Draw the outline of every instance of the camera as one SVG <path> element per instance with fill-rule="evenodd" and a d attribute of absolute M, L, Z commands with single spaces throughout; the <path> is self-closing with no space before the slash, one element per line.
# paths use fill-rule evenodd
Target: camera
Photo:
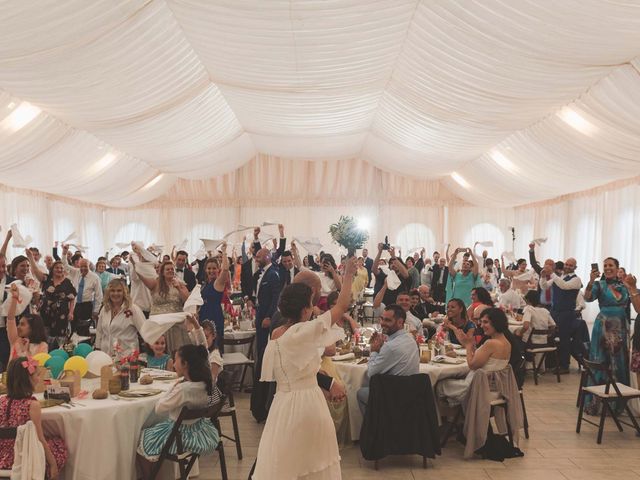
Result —
<path fill-rule="evenodd" d="M 384 242 L 382 245 L 383 250 L 390 250 L 391 248 L 391 246 L 388 239 L 388 234 L 385 238 Z"/>

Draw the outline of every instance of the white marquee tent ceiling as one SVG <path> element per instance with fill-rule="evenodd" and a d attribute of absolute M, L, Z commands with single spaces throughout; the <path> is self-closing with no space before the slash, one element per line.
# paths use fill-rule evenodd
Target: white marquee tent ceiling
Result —
<path fill-rule="evenodd" d="M 0 182 L 108 205 L 137 205 L 163 195 L 179 178 L 202 179 L 236 170 L 259 153 L 291 159 L 317 160 L 360 158 L 390 172 L 438 180 L 470 203 L 511 205 L 527 203 L 589 188 L 640 173 L 640 2 L 618 0 L 410 0 L 155 0 L 77 0 L 29 2 L 10 0 L 0 3 Z"/>

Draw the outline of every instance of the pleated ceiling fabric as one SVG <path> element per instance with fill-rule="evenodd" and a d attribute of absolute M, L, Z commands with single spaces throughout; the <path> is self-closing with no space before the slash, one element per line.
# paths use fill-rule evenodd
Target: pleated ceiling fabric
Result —
<path fill-rule="evenodd" d="M 394 174 L 441 183 L 439 188 L 478 206 L 515 206 L 548 199 L 637 175 L 640 144 L 640 3 L 593 0 L 432 0 L 220 0 L 72 0 L 47 2 L 4 2 L 0 7 L 0 182 L 9 186 L 32 189 L 108 206 L 129 207 L 162 198 L 176 186 L 223 176 L 265 156 L 303 162 L 317 161 L 320 168 L 329 161 L 357 159 Z M 29 109 L 25 102 L 38 109 L 32 119 L 17 129 L 11 116 Z"/>

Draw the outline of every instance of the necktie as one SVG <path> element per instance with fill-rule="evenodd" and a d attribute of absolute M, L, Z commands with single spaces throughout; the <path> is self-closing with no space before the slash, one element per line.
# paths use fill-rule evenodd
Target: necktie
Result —
<path fill-rule="evenodd" d="M 83 276 L 82 275 L 79 283 L 77 295 L 78 300 L 78 303 L 81 303 L 82 301 L 85 283 L 85 277 Z"/>
<path fill-rule="evenodd" d="M 551 302 L 551 288 L 547 288 L 545 291 L 545 300 L 546 304 L 550 304 Z"/>

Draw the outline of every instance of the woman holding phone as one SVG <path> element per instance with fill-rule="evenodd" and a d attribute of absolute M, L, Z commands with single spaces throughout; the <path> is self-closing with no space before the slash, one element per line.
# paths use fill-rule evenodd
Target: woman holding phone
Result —
<path fill-rule="evenodd" d="M 598 264 L 593 264 L 589 282 L 585 288 L 584 297 L 587 302 L 598 300 L 600 311 L 595 320 L 592 332 L 589 359 L 594 362 L 610 364 L 617 381 L 629 386 L 629 335 L 626 317 L 626 310 L 630 299 L 628 289 L 618 278 L 619 263 L 617 259 L 609 257 L 604 260 L 603 267 L 603 276 L 598 270 Z M 585 399 L 585 412 L 591 415 L 599 415 L 602 405 L 595 396 L 587 395 Z M 595 371 L 596 384 L 605 383 L 604 373 Z M 618 402 L 615 406 L 616 411 L 621 411 L 623 405 Z"/>

